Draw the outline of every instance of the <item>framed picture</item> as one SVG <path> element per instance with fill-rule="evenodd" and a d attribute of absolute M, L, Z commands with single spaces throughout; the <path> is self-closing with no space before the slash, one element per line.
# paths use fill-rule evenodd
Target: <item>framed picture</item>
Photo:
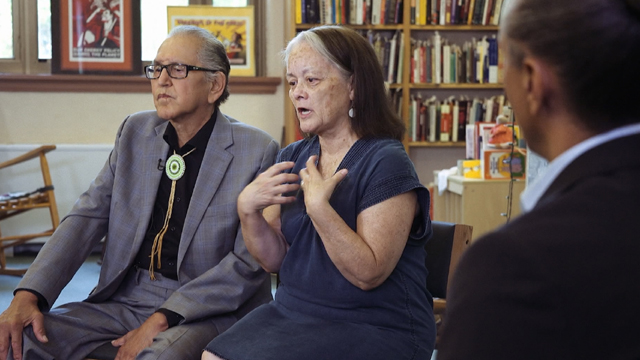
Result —
<path fill-rule="evenodd" d="M 51 2 L 52 18 L 52 23 L 60 26 L 52 26 L 52 73 L 83 74 L 103 74 L 142 75 L 140 32 L 140 0 L 60 0 Z"/>
<path fill-rule="evenodd" d="M 193 6 L 167 6 L 168 31 L 180 25 L 194 25 L 206 29 L 218 38 L 225 46 L 231 67 L 230 76 L 255 76 L 256 68 L 255 62 L 254 29 L 254 6 L 240 7 L 218 7 L 198 5 Z"/>

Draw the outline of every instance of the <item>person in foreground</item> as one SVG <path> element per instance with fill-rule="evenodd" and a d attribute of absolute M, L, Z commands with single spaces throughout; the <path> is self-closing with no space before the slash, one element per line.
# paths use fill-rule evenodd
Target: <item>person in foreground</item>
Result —
<path fill-rule="evenodd" d="M 429 359 L 435 342 L 435 328 L 429 294 L 426 289 L 425 243 L 431 234 L 428 191 L 420 183 L 400 140 L 404 133 L 404 126 L 392 110 L 385 92 L 381 68 L 370 44 L 354 30 L 334 26 L 321 26 L 298 34 L 288 45 L 285 52 L 290 97 L 296 110 L 301 130 L 311 136 L 282 149 L 275 164 L 246 187 L 238 199 L 238 210 L 247 247 L 266 271 L 279 273 L 280 282 L 274 302 L 259 307 L 207 346 L 202 359 L 247 360 L 252 359 Z"/>
<path fill-rule="evenodd" d="M 0 317 L 0 359 L 10 358 L 21 359 L 81 359 L 104 343 L 117 347 L 117 359 L 196 359 L 212 336 L 222 332 L 258 305 L 271 301 L 270 278 L 245 248 L 235 202 L 243 188 L 274 163 L 279 146 L 268 134 L 223 115 L 218 106 L 229 97 L 227 85 L 230 66 L 222 44 L 206 31 L 195 27 L 176 27 L 161 45 L 153 64 L 144 69 L 150 79 L 156 110 L 132 114 L 120 126 L 113 151 L 102 170 L 44 246 L 18 286 L 12 303 Z M 106 247 L 98 284 L 85 301 L 66 304 L 49 311 L 51 305 L 90 253 L 105 235 Z"/>
<path fill-rule="evenodd" d="M 505 88 L 519 124 L 531 149 L 550 161 L 548 168 L 523 193 L 521 203 L 525 213 L 496 231 L 477 240 L 462 256 L 448 293 L 446 314 L 438 349 L 438 360 L 465 359 L 640 359 L 640 287 L 635 283 L 640 276 L 640 244 L 638 232 L 640 193 L 640 109 L 637 105 L 640 92 L 640 0 L 583 0 L 578 4 L 572 0 L 512 0 L 500 28 L 500 42 L 505 54 Z"/>

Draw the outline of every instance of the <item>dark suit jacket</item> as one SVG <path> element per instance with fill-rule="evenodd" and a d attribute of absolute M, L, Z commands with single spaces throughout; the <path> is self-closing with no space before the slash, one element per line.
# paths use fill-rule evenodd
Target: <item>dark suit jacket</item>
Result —
<path fill-rule="evenodd" d="M 182 315 L 185 323 L 208 317 L 236 313 L 240 316 L 258 305 L 271 299 L 269 277 L 247 251 L 242 236 L 236 205 L 237 198 L 242 189 L 260 173 L 273 164 L 279 147 L 276 141 L 263 131 L 239 122 L 218 112 L 216 123 L 208 143 L 190 203 L 179 246 L 177 270 L 180 288 L 170 296 L 162 307 Z M 118 132 L 114 148 L 106 164 L 86 192 L 82 194 L 71 211 L 62 221 L 56 232 L 46 243 L 18 287 L 34 290 L 43 295 L 50 306 L 98 242 L 107 234 L 107 244 L 98 285 L 86 301 L 102 302 L 114 294 L 135 260 L 149 224 L 160 179 L 165 173 L 157 169 L 158 159 L 165 159 L 169 147 L 163 137 L 168 122 L 158 117 L 155 110 L 132 115 L 124 121 Z"/>
<path fill-rule="evenodd" d="M 640 351 L 640 199 L 640 135 L 632 135 L 608 142 L 586 152 L 573 161 L 556 179 L 532 211 L 519 217 L 497 231 L 477 240 L 463 255 L 451 284 L 447 298 L 447 309 L 438 350 L 438 360 L 467 359 L 640 359 Z"/>

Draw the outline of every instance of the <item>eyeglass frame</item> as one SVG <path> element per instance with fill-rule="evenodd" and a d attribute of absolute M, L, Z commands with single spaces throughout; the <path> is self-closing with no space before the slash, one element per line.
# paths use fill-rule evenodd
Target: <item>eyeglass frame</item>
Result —
<path fill-rule="evenodd" d="M 220 70 L 209 69 L 196 66 L 178 63 L 170 63 L 172 64 L 160 65 L 150 65 L 144 66 L 144 73 L 146 78 L 150 80 L 155 80 L 159 78 L 162 74 L 162 70 L 166 70 L 168 76 L 173 79 L 184 79 L 188 77 L 189 71 L 204 71 L 219 72 Z M 184 77 L 179 78 L 172 76 L 169 67 L 178 65 L 185 66 L 186 72 Z M 160 67 L 159 75 L 155 78 L 149 77 L 147 69 L 156 67 Z M 155 68 L 154 71 L 155 73 Z"/>

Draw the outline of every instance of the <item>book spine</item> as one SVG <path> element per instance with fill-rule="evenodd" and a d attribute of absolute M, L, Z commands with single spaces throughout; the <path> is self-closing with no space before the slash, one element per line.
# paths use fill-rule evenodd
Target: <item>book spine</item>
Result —
<path fill-rule="evenodd" d="M 427 14 L 429 10 L 428 9 L 428 1 L 426 0 L 418 0 L 420 1 L 419 12 L 419 25 L 426 25 L 427 23 Z"/>
<path fill-rule="evenodd" d="M 396 10 L 396 14 L 394 22 L 396 24 L 402 24 L 403 20 L 403 16 L 404 2 L 406 0 L 399 0 L 397 1 Z"/>
<path fill-rule="evenodd" d="M 427 43 L 425 47 L 425 71 L 426 75 L 425 82 L 427 83 L 431 83 L 433 82 L 432 73 L 432 46 L 428 40 Z"/>
<path fill-rule="evenodd" d="M 489 70 L 488 83 L 498 83 L 498 44 L 495 35 L 488 40 L 489 42 Z"/>
<path fill-rule="evenodd" d="M 296 0 L 295 3 L 295 14 L 296 24 L 301 24 L 303 23 L 302 14 L 302 9 L 303 5 L 302 4 L 302 0 Z"/>
<path fill-rule="evenodd" d="M 441 106 L 441 116 L 440 137 L 440 141 L 445 142 L 450 141 L 450 133 L 452 124 L 451 107 L 448 103 L 444 102 Z"/>
<path fill-rule="evenodd" d="M 364 24 L 364 16 L 363 12 L 364 8 L 364 1 L 366 0 L 356 0 L 356 6 L 355 15 L 354 13 L 355 20 L 354 24 L 360 25 Z"/>
<path fill-rule="evenodd" d="M 437 113 L 436 105 L 432 103 L 432 104 L 429 105 L 429 114 L 428 137 L 428 141 L 430 142 L 434 142 L 436 141 L 436 137 Z"/>
<path fill-rule="evenodd" d="M 459 141 L 458 137 L 459 127 L 459 105 L 458 101 L 455 101 L 452 111 L 452 118 L 451 137 L 451 141 L 453 142 L 457 142 Z"/>
<path fill-rule="evenodd" d="M 485 0 L 485 5 L 483 10 L 483 14 L 481 23 L 482 25 L 486 25 L 488 24 L 488 20 L 490 17 L 490 12 L 493 1 L 494 0 Z"/>
<path fill-rule="evenodd" d="M 385 24 L 387 15 L 388 7 L 389 0 L 382 0 L 381 3 L 380 23 L 383 24 Z"/>
<path fill-rule="evenodd" d="M 469 25 L 471 25 L 473 20 L 473 16 L 475 9 L 475 0 L 467 0 L 469 1 L 469 5 L 467 9 L 467 14 L 466 23 Z"/>
<path fill-rule="evenodd" d="M 372 5 L 371 17 L 371 21 L 372 25 L 379 25 L 381 24 L 380 20 L 381 2 L 384 0 L 373 0 Z"/>
<path fill-rule="evenodd" d="M 484 9 L 484 5 L 486 1 L 487 0 L 476 0 L 473 15 L 472 24 L 475 25 L 481 25 L 482 23 L 482 17 Z"/>
<path fill-rule="evenodd" d="M 396 83 L 401 83 L 402 81 L 402 76 L 404 60 L 404 48 L 405 44 L 404 40 L 404 36 L 402 36 L 402 33 L 399 33 L 400 40 L 400 44 L 398 52 L 398 59 L 396 73 L 397 78 Z"/>
<path fill-rule="evenodd" d="M 331 18 L 332 24 L 338 24 L 339 22 L 339 4 L 337 4 L 335 3 L 341 1 L 339 0 L 332 0 L 331 3 Z"/>
<path fill-rule="evenodd" d="M 390 52 L 391 47 L 389 39 L 385 39 L 384 47 L 383 66 L 383 74 L 387 74 L 389 70 Z"/>
<path fill-rule="evenodd" d="M 501 12 L 502 8 L 503 0 L 496 0 L 495 3 L 496 3 L 493 14 L 492 23 L 490 24 L 497 26 L 499 25 L 500 21 Z"/>
<path fill-rule="evenodd" d="M 416 22 L 416 7 L 417 5 L 416 1 L 418 0 L 411 0 L 410 5 L 410 22 L 411 24 L 415 24 Z"/>
<path fill-rule="evenodd" d="M 306 0 L 307 2 L 307 19 L 308 23 L 313 23 L 311 24 L 319 23 L 320 21 L 320 11 L 319 4 L 318 0 Z"/>
<path fill-rule="evenodd" d="M 419 125 L 419 135 L 418 140 L 421 141 L 425 141 L 426 139 L 427 117 L 427 106 L 422 102 L 420 102 L 419 105 L 420 120 Z"/>
<path fill-rule="evenodd" d="M 389 60 L 389 64 L 387 74 L 387 79 L 386 79 L 389 83 L 393 83 L 394 81 L 394 71 L 396 64 L 396 51 L 397 37 L 398 33 L 396 32 L 393 36 L 390 42 Z"/>
<path fill-rule="evenodd" d="M 417 124 L 420 120 L 417 120 L 418 113 L 417 108 L 417 102 L 416 98 L 412 97 L 411 102 L 411 137 L 412 141 L 416 142 L 418 138 L 417 131 Z"/>
<path fill-rule="evenodd" d="M 422 45 L 420 48 L 420 67 L 419 65 L 420 71 L 420 78 L 419 82 L 422 83 L 426 83 L 426 54 L 427 42 L 423 41 Z"/>
<path fill-rule="evenodd" d="M 419 40 L 414 47 L 413 52 L 413 59 L 412 76 L 411 76 L 413 81 L 412 82 L 416 83 L 420 82 L 420 49 L 421 43 Z"/>
<path fill-rule="evenodd" d="M 466 137 L 465 130 L 466 125 L 467 113 L 468 102 L 469 101 L 465 100 L 460 102 L 459 112 L 459 116 L 458 120 L 459 124 L 458 129 L 458 141 L 465 141 Z"/>
<path fill-rule="evenodd" d="M 443 70 L 442 68 L 443 77 L 442 82 L 446 84 L 451 83 L 451 71 L 450 67 L 451 63 L 450 55 L 451 55 L 450 47 L 448 44 L 444 44 L 442 48 L 442 54 Z"/>
<path fill-rule="evenodd" d="M 340 0 L 342 1 L 341 6 L 341 12 L 342 24 L 349 24 L 350 22 L 350 11 L 349 13 L 350 7 L 350 1 L 352 0 Z"/>
<path fill-rule="evenodd" d="M 386 23 L 388 24 L 392 24 L 395 22 L 395 18 L 396 14 L 395 14 L 397 2 L 397 0 L 388 0 L 387 5 L 388 3 L 386 18 Z"/>
<path fill-rule="evenodd" d="M 442 76 L 441 65 L 441 61 L 442 61 L 441 57 L 442 53 L 441 38 L 438 32 L 439 31 L 436 31 L 434 37 L 434 43 L 435 61 L 434 59 L 435 65 L 435 83 L 439 85 L 442 81 L 441 76 Z"/>

